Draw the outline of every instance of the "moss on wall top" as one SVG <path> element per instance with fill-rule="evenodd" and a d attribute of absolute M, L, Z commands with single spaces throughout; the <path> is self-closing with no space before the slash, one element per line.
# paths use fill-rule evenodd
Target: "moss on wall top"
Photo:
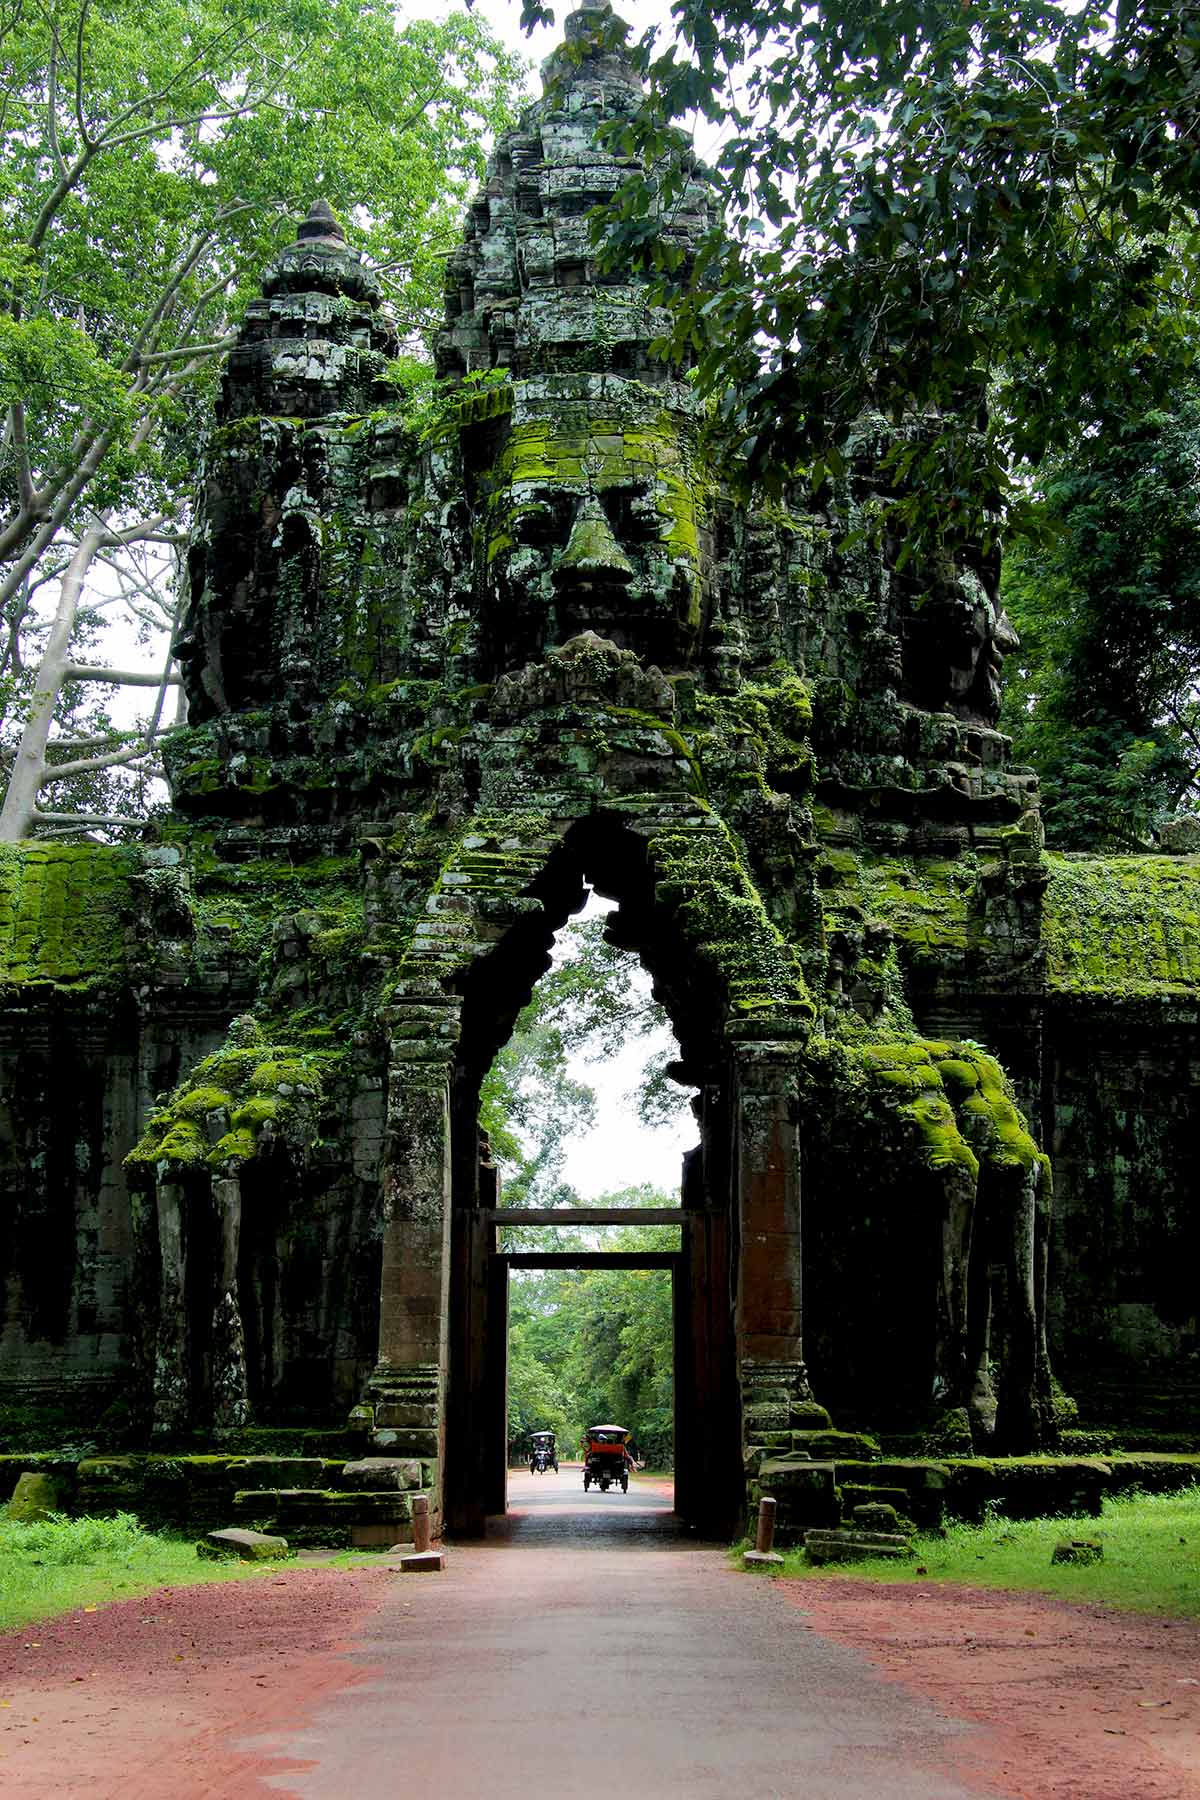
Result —
<path fill-rule="evenodd" d="M 1045 897 L 1043 933 L 1047 954 L 1048 985 L 1055 992 L 1121 996 L 1131 994 L 1200 996 L 1200 858 L 1150 855 L 1114 856 L 1053 855 L 1047 858 L 1051 876 Z"/>
<path fill-rule="evenodd" d="M 823 857 L 819 876 L 828 926 L 837 930 L 870 919 L 887 925 L 904 947 L 906 960 L 919 966 L 942 967 L 948 954 L 961 954 L 969 948 L 978 881 L 977 861 L 971 854 L 954 859 L 879 856 L 846 850 L 829 850 Z"/>
<path fill-rule="evenodd" d="M 143 871 L 143 858 L 138 850 L 95 845 L 59 845 L 32 842 L 0 846 L 0 988 L 53 987 L 75 992 L 120 982 L 125 972 L 126 948 L 125 927 L 135 911 L 130 883 Z"/>

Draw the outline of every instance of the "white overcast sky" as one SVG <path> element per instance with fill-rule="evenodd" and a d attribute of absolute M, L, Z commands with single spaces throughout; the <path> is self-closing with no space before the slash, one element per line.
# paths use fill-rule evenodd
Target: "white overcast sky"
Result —
<path fill-rule="evenodd" d="M 666 1024 L 656 1037 L 632 1039 L 614 1055 L 594 1062 L 582 1057 L 571 1061 L 571 1074 L 592 1086 L 597 1099 L 595 1129 L 570 1141 L 562 1175 L 585 1201 L 606 1193 L 649 1182 L 675 1199 L 679 1190 L 682 1154 L 698 1141 L 698 1131 L 690 1110 L 682 1109 L 679 1119 L 669 1127 L 649 1131 L 639 1120 L 632 1094 L 648 1064 L 662 1065 L 679 1057 L 679 1045 Z M 593 893 L 577 920 L 613 911 L 616 907 Z M 636 977 L 641 991 L 648 994 L 651 980 L 643 968 Z"/>

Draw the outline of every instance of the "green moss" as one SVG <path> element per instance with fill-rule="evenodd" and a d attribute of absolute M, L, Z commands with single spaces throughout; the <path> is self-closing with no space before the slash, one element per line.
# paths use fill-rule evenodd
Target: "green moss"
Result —
<path fill-rule="evenodd" d="M 298 1087 L 308 1085 L 317 1079 L 318 1072 L 310 1057 L 280 1056 L 272 1051 L 268 1059 L 258 1063 L 249 1078 L 250 1091 L 257 1093 L 273 1093 L 283 1086 Z"/>
<path fill-rule="evenodd" d="M 175 1108 L 176 1116 L 183 1119 L 202 1119 L 212 1112 L 228 1108 L 232 1102 L 232 1096 L 226 1088 L 209 1085 L 202 1085 L 188 1091 Z"/>
<path fill-rule="evenodd" d="M 974 859 L 886 858 L 845 851 L 826 851 L 821 862 L 821 881 L 828 924 L 835 929 L 850 919 L 871 919 L 887 925 L 900 944 L 906 961 L 915 966 L 945 967 L 946 956 L 966 953 L 983 925 L 977 895 L 978 874 Z"/>
<path fill-rule="evenodd" d="M 913 1124 L 919 1136 L 924 1159 L 931 1168 L 962 1167 L 975 1179 L 979 1170 L 979 1159 L 961 1136 L 953 1110 L 946 1101 L 927 1096 L 901 1108 L 901 1117 Z"/>
<path fill-rule="evenodd" d="M 1049 987 L 1055 992 L 1103 995 L 1195 995 L 1200 988 L 1200 858 L 1164 856 L 1093 857 L 1053 855 L 1046 858 L 1050 877 L 1045 896 L 1043 926 Z"/>
<path fill-rule="evenodd" d="M 226 1044 L 200 1062 L 190 1076 L 152 1118 L 142 1138 L 125 1160 L 133 1169 L 171 1164 L 218 1169 L 251 1158 L 256 1152 L 259 1133 L 268 1122 L 297 1153 L 304 1154 L 318 1135 L 320 1105 L 327 1082 L 340 1066 L 342 1052 L 265 1041 L 248 1043 L 250 1019 L 233 1021 Z M 231 1129 L 212 1147 L 195 1122 L 221 1107 L 231 1111 Z"/>
<path fill-rule="evenodd" d="M 761 899 L 744 866 L 736 843 L 726 826 L 710 816 L 706 824 L 666 827 L 652 833 L 647 843 L 656 880 L 656 896 L 676 914 L 681 927 L 700 958 L 724 985 L 731 1014 L 738 1019 L 757 1017 L 803 1022 L 813 1018 L 815 1010 L 795 953 L 766 913 Z"/>
<path fill-rule="evenodd" d="M 274 1121 L 280 1117 L 281 1107 L 279 1100 L 265 1095 L 259 1095 L 240 1105 L 232 1115 L 231 1123 L 234 1129 L 248 1129 L 256 1131 L 265 1122 Z"/>
<path fill-rule="evenodd" d="M 186 1165 L 196 1165 L 204 1162 L 208 1149 L 207 1139 L 195 1124 L 184 1118 L 177 1118 L 168 1122 L 160 1132 L 152 1125 L 151 1130 L 156 1132 L 156 1161 Z M 131 1156 L 136 1156 L 136 1150 Z"/>
<path fill-rule="evenodd" d="M 939 1062 L 938 1071 L 944 1083 L 956 1094 L 967 1095 L 980 1085 L 980 1075 L 978 1069 L 968 1062 L 953 1057 L 949 1057 Z"/>
<path fill-rule="evenodd" d="M 127 957 L 126 930 L 137 914 L 135 881 L 148 867 L 140 850 L 91 845 L 54 845 L 32 842 L 0 846 L 0 987 L 48 986 L 73 991 L 99 990 L 119 984 L 125 974 Z"/>
<path fill-rule="evenodd" d="M 838 1056 L 846 1057 L 853 1091 L 853 1072 L 866 1081 L 863 1104 L 874 1102 L 914 1134 L 920 1158 L 930 1168 L 962 1167 L 975 1179 L 983 1161 L 995 1168 L 1048 1169 L 1046 1158 L 1040 1152 L 1014 1102 L 1003 1072 L 996 1060 L 970 1044 L 916 1039 L 873 1043 L 853 1042 L 827 1050 L 826 1059 L 836 1066 Z"/>

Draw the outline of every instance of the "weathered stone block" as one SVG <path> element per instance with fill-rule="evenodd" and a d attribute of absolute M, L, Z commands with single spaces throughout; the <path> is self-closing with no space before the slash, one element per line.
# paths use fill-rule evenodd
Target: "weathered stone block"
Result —
<path fill-rule="evenodd" d="M 1102 1498 L 1112 1484 L 1109 1464 L 1097 1458 L 1032 1458 L 948 1459 L 946 1466 L 950 1476 L 950 1506 L 957 1516 L 978 1519 L 987 1503 L 995 1503 L 1008 1518 L 1027 1519 L 1058 1514 L 1099 1516 Z"/>
<path fill-rule="evenodd" d="M 948 1464 L 917 1459 L 881 1460 L 877 1462 L 846 1462 L 839 1459 L 837 1469 L 839 1483 L 867 1487 L 879 1486 L 888 1490 L 899 1490 L 904 1494 L 903 1511 L 922 1528 L 936 1527 L 944 1517 L 950 1483 Z"/>
<path fill-rule="evenodd" d="M 377 1429 L 371 1434 L 370 1441 L 372 1448 L 385 1455 L 423 1458 L 436 1458 L 439 1450 L 439 1433 L 433 1428 L 409 1428 L 403 1430 Z"/>
<path fill-rule="evenodd" d="M 347 1463 L 342 1469 L 341 1476 L 348 1488 L 358 1490 L 398 1490 L 420 1488 L 423 1484 L 421 1462 L 415 1458 L 373 1457 Z"/>
<path fill-rule="evenodd" d="M 792 1430 L 790 1434 L 792 1448 L 797 1451 L 806 1451 L 814 1460 L 851 1458 L 867 1461 L 872 1460 L 879 1455 L 879 1446 L 875 1439 L 864 1434 L 843 1432 L 832 1430 L 806 1430 Z"/>
<path fill-rule="evenodd" d="M 33 1523 L 44 1519 L 52 1512 L 62 1511 L 64 1497 L 63 1488 L 56 1478 L 45 1473 L 25 1472 L 18 1479 L 4 1514 L 8 1521 L 18 1523 Z"/>
<path fill-rule="evenodd" d="M 1071 1540 L 1061 1540 L 1055 1545 L 1051 1558 L 1051 1564 L 1077 1563 L 1081 1564 L 1097 1562 L 1103 1560 L 1104 1552 L 1102 1543 L 1095 1539 L 1075 1539 Z"/>
<path fill-rule="evenodd" d="M 790 1423 L 789 1406 L 785 1398 L 780 1400 L 752 1404 L 744 1408 L 743 1418 L 745 1435 L 749 1441 L 764 1441 L 764 1434 L 774 1432 L 787 1432 Z"/>
<path fill-rule="evenodd" d="M 103 1514 L 108 1512 L 127 1511 L 137 1512 L 141 1506 L 145 1481 L 145 1459 L 132 1456 L 85 1458 L 78 1466 L 78 1504 L 81 1512 Z"/>
<path fill-rule="evenodd" d="M 817 1564 L 854 1561 L 872 1557 L 907 1559 L 916 1555 L 911 1541 L 902 1534 L 863 1530 L 856 1528 L 806 1532 L 804 1546 L 808 1559 Z"/>
<path fill-rule="evenodd" d="M 286 1539 L 245 1528 L 222 1528 L 211 1532 L 196 1544 L 197 1555 L 207 1559 L 238 1558 L 249 1561 L 281 1560 L 291 1554 Z"/>
<path fill-rule="evenodd" d="M 763 1461 L 751 1491 L 752 1506 L 756 1508 L 761 1495 L 770 1495 L 777 1500 L 776 1525 L 776 1542 L 785 1545 L 797 1543 L 809 1527 L 835 1527 L 839 1521 L 839 1510 L 832 1463 L 823 1464 L 791 1458 L 771 1458 Z"/>

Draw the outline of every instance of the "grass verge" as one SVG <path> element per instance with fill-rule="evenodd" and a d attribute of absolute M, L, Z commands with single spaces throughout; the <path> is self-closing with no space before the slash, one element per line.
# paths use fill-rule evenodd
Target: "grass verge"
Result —
<path fill-rule="evenodd" d="M 280 1563 L 244 1563 L 238 1560 L 210 1562 L 196 1556 L 196 1537 L 162 1536 L 146 1531 L 134 1515 L 122 1513 L 106 1518 L 67 1518 L 56 1515 L 42 1522 L 23 1524 L 0 1520 L 0 1630 L 12 1629 L 65 1612 L 139 1595 L 159 1587 L 234 1580 L 280 1572 Z"/>
<path fill-rule="evenodd" d="M 787 1551 L 780 1575 L 808 1579 L 837 1574 L 886 1582 L 940 1582 L 1044 1593 L 1067 1600 L 1179 1617 L 1200 1618 L 1200 1485 L 1177 1494 L 1128 1496 L 1103 1501 L 1101 1518 L 1043 1518 L 1031 1521 L 991 1520 L 979 1526 L 950 1523 L 943 1536 L 921 1534 L 916 1541 L 917 1555 L 912 1561 L 896 1562 L 874 1559 L 822 1568 L 809 1564 L 802 1549 Z M 1088 1564 L 1050 1564 L 1055 1544 L 1066 1538 L 1098 1539 L 1103 1547 L 1103 1560 Z"/>

